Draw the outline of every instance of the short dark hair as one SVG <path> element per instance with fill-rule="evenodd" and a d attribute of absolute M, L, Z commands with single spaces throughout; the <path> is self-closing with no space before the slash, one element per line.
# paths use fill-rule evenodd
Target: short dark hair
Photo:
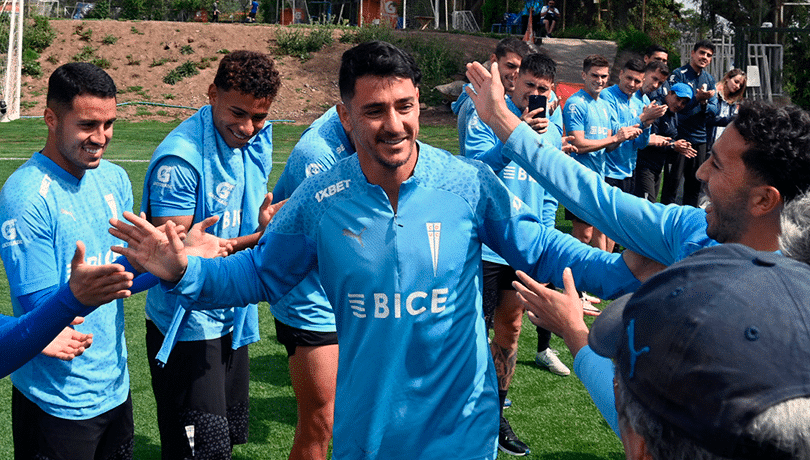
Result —
<path fill-rule="evenodd" d="M 636 72 L 643 73 L 645 69 L 645 66 L 642 60 L 638 58 L 632 58 L 627 60 L 621 70 L 628 70 Z"/>
<path fill-rule="evenodd" d="M 544 53 L 531 53 L 522 60 L 519 72 L 520 74 L 529 73 L 538 78 L 547 78 L 554 82 L 556 74 L 556 62 Z"/>
<path fill-rule="evenodd" d="M 608 60 L 604 56 L 594 54 L 586 57 L 583 62 L 583 71 L 587 72 L 593 67 L 609 67 L 610 65 Z"/>
<path fill-rule="evenodd" d="M 281 80 L 272 58 L 266 54 L 254 51 L 240 50 L 229 53 L 223 57 L 219 65 L 214 81 L 214 85 L 221 90 L 228 91 L 234 89 L 243 94 L 250 95 L 258 99 L 275 99 L 281 84 Z"/>
<path fill-rule="evenodd" d="M 653 55 L 653 54 L 657 52 L 661 52 L 669 54 L 669 53 L 666 48 L 660 45 L 656 44 L 651 44 L 653 45 L 648 46 L 645 51 L 644 56 L 648 57 Z"/>
<path fill-rule="evenodd" d="M 667 65 L 660 61 L 652 60 L 645 66 L 644 71 L 645 73 L 658 71 L 665 77 L 669 76 L 670 73 L 669 68 Z"/>
<path fill-rule="evenodd" d="M 693 47 L 693 51 L 698 51 L 698 49 L 703 48 L 710 50 L 714 55 L 715 51 L 715 45 L 709 40 L 701 40 L 696 43 Z"/>
<path fill-rule="evenodd" d="M 786 202 L 810 189 L 810 115 L 800 108 L 792 105 L 781 107 L 762 101 L 746 101 L 742 103 L 732 124 L 750 147 L 742 154 L 742 160 L 748 170 L 767 184 L 776 188 Z"/>
<path fill-rule="evenodd" d="M 339 83 L 340 95 L 344 102 L 353 98 L 355 89 L 356 80 L 367 75 L 383 77 L 397 77 L 410 79 L 414 86 L 418 86 L 421 81 L 422 74 L 414 59 L 411 55 L 389 43 L 381 41 L 369 41 L 356 46 L 343 53 L 339 76 Z"/>
<path fill-rule="evenodd" d="M 47 106 L 53 110 L 60 112 L 72 109 L 72 102 L 76 96 L 87 94 L 101 98 L 115 98 L 117 90 L 113 79 L 102 69 L 93 64 L 82 62 L 72 62 L 58 67 L 49 78 L 48 91 L 46 101 Z"/>
<path fill-rule="evenodd" d="M 521 59 L 525 58 L 530 52 L 529 44 L 516 37 L 508 37 L 499 41 L 495 49 L 494 53 L 497 59 L 503 58 L 510 52 L 515 54 L 521 57 Z"/>

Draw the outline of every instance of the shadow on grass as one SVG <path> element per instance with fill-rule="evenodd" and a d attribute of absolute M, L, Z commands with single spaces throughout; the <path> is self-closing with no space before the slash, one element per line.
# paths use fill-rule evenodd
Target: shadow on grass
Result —
<path fill-rule="evenodd" d="M 289 387 L 291 384 L 289 374 L 288 357 L 283 353 L 274 353 L 251 357 L 250 366 L 251 381 L 259 382 L 279 387 Z M 272 340 L 265 337 L 263 340 Z"/>
<path fill-rule="evenodd" d="M 152 442 L 152 439 L 147 436 L 139 435 L 135 435 L 134 438 L 135 445 L 134 450 L 134 458 L 141 460 L 159 460 L 161 451 L 159 443 Z"/>
<path fill-rule="evenodd" d="M 532 452 L 531 456 L 533 459 L 556 460 L 603 460 L 607 459 L 612 460 L 622 460 L 626 457 L 621 453 L 615 453 L 605 457 L 591 454 L 587 454 L 572 452 L 556 452 L 550 453 L 536 455 Z"/>

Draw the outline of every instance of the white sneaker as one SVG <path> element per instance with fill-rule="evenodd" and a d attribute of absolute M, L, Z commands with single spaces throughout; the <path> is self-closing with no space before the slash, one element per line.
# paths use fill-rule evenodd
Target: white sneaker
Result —
<path fill-rule="evenodd" d="M 549 348 L 548 348 L 543 351 L 536 354 L 535 363 L 539 366 L 548 368 L 553 373 L 562 376 L 566 376 L 570 374 L 570 370 L 565 364 L 561 362 L 557 356 L 558 352 Z"/>

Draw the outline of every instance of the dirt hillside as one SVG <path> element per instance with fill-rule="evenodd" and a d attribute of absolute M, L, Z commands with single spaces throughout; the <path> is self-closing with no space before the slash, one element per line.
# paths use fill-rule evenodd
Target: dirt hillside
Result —
<path fill-rule="evenodd" d="M 52 45 L 41 54 L 42 78 L 23 77 L 22 115 L 42 115 L 47 87 L 47 76 L 58 66 L 74 60 L 77 54 L 86 52 L 109 61 L 108 71 L 120 89 L 119 102 L 149 103 L 128 105 L 119 110 L 119 118 L 135 121 L 153 119 L 165 121 L 189 116 L 192 110 L 165 106 L 197 108 L 207 103 L 206 89 L 213 80 L 219 60 L 224 52 L 242 49 L 250 49 L 275 54 L 275 33 L 282 26 L 257 24 L 223 24 L 203 23 L 52 20 L 51 24 L 58 34 Z M 298 123 L 309 123 L 338 100 L 337 75 L 341 54 L 351 46 L 337 41 L 341 32 L 336 30 L 334 43 L 304 62 L 296 57 L 276 55 L 275 59 L 282 77 L 282 88 L 271 108 L 270 118 L 292 120 Z M 598 52 L 613 58 L 616 46 L 609 42 L 549 39 L 543 47 L 560 65 L 558 81 L 579 81 L 577 67 L 585 55 Z M 439 40 L 447 40 L 469 60 L 485 58 L 495 46 L 497 39 L 478 36 L 432 32 L 397 32 L 429 34 Z M 169 72 L 187 61 L 208 64 L 198 75 L 185 78 L 172 86 L 162 81 Z M 424 123 L 444 123 L 449 118 L 445 107 L 424 110 Z"/>

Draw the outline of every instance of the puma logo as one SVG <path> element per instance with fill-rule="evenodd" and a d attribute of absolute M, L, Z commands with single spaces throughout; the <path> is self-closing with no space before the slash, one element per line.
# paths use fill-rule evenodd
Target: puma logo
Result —
<path fill-rule="evenodd" d="M 357 233 L 355 233 L 348 229 L 344 229 L 343 231 L 343 235 L 352 238 L 356 239 L 361 246 L 362 247 L 364 247 L 362 239 L 362 234 L 366 229 L 366 227 L 365 227 Z"/>

